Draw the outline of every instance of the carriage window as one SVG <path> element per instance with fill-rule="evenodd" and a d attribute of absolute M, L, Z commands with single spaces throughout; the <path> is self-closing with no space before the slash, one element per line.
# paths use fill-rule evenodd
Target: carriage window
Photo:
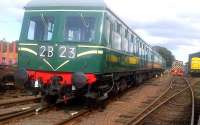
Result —
<path fill-rule="evenodd" d="M 90 42 L 95 40 L 95 30 L 96 18 L 94 17 L 85 17 L 81 15 L 82 16 L 70 16 L 66 18 L 65 29 L 64 39 L 67 41 L 88 42 L 88 41 Z"/>
<path fill-rule="evenodd" d="M 119 33 L 120 35 L 121 31 L 121 24 L 117 23 L 117 33 Z"/>
<path fill-rule="evenodd" d="M 142 43 L 140 41 L 140 48 L 142 48 Z"/>
<path fill-rule="evenodd" d="M 131 40 L 133 43 L 133 52 L 136 53 L 137 47 L 134 35 L 131 35 Z"/>
<path fill-rule="evenodd" d="M 112 32 L 112 48 L 119 50 L 123 49 L 122 48 L 121 45 L 122 39 L 121 41 L 122 38 L 120 37 L 122 36 L 115 32 Z"/>
<path fill-rule="evenodd" d="M 27 39 L 30 40 L 45 41 L 50 41 L 52 39 L 54 28 L 54 18 L 49 16 L 44 16 L 43 15 L 39 16 L 31 17 L 29 25 L 28 35 Z"/>
<path fill-rule="evenodd" d="M 129 49 L 129 52 L 132 53 L 133 53 L 134 49 L 134 45 L 132 41 L 129 41 L 129 47 L 128 45 Z"/>
<path fill-rule="evenodd" d="M 128 30 L 126 28 L 125 33 L 125 38 L 129 37 L 128 36 Z"/>

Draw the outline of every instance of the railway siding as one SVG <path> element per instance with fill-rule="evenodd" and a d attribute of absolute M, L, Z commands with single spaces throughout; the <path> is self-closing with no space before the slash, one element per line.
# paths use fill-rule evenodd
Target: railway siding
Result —
<path fill-rule="evenodd" d="M 101 112 L 95 110 L 91 112 L 89 110 L 82 107 L 71 105 L 60 105 L 51 107 L 48 109 L 43 111 L 38 114 L 34 115 L 34 110 L 31 116 L 20 118 L 19 120 L 15 119 L 14 121 L 10 121 L 9 124 L 16 125 L 20 124 L 21 125 L 28 125 L 26 124 L 35 125 L 67 125 L 76 124 L 80 125 L 89 124 L 97 125 L 102 124 L 112 125 L 133 124 L 138 125 L 136 124 L 144 123 L 150 125 L 158 125 L 162 124 L 163 125 L 174 124 L 178 125 L 179 124 L 184 125 L 192 123 L 190 120 L 192 112 L 191 109 L 191 103 L 189 87 L 185 84 L 182 78 L 176 78 L 170 85 L 171 75 L 166 75 L 157 79 L 155 78 L 145 82 L 144 84 L 136 88 L 132 89 L 118 98 L 116 98 L 110 102 L 108 104 L 105 110 Z M 140 121 L 138 123 L 136 119 L 134 122 L 130 122 L 134 117 L 132 116 L 137 116 L 143 110 L 156 100 L 158 96 L 162 97 L 161 95 L 164 91 L 171 93 L 166 96 L 167 100 L 166 101 L 164 97 L 154 108 L 148 110 L 152 112 L 150 114 L 144 113 L 149 115 Z M 158 110 L 152 111 L 155 107 L 158 107 Z M 166 104 L 161 107 L 160 109 L 161 104 Z M 171 84 L 175 81 L 176 84 Z M 172 97 L 174 99 L 168 99 Z M 191 84 L 194 85 L 194 82 Z M 136 121 L 137 123 L 134 123 Z"/>
<path fill-rule="evenodd" d="M 195 122 L 196 124 L 198 119 L 199 121 L 200 111 L 200 80 L 195 84 L 194 88 L 195 98 Z M 200 124 L 200 121 L 199 122 Z"/>
<path fill-rule="evenodd" d="M 138 87 L 127 93 L 126 93 L 120 98 L 110 103 L 103 112 L 101 112 L 95 111 L 89 114 L 74 120 L 66 123 L 65 125 L 78 124 L 84 125 L 88 124 L 97 125 L 101 124 L 110 125 L 119 125 L 124 124 L 119 120 L 120 116 L 124 115 L 125 113 L 128 118 L 127 112 L 129 114 L 135 114 L 139 113 L 144 106 L 145 105 L 146 107 L 146 102 L 151 102 L 158 94 L 163 92 L 169 85 L 169 82 L 171 78 L 171 76 L 166 75 L 163 77 L 161 77 L 157 79 L 153 79 L 146 82 L 142 85 Z"/>

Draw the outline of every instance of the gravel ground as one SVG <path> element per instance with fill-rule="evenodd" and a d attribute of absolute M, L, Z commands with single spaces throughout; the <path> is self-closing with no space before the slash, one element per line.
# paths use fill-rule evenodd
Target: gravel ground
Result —
<path fill-rule="evenodd" d="M 0 109 L 0 115 L 2 115 L 6 113 L 12 113 L 12 112 L 25 110 L 38 105 L 40 103 L 34 103 L 30 104 L 20 105 L 8 108 L 4 108 Z"/>
<path fill-rule="evenodd" d="M 10 99 L 11 98 L 5 99 L 0 99 L 1 101 L 0 100 L 0 105 L 7 103 L 10 103 L 24 100 L 29 99 L 31 100 L 32 99 L 38 98 L 34 96 L 25 96 L 23 97 L 16 98 Z"/>
<path fill-rule="evenodd" d="M 88 116 L 82 117 L 71 122 L 66 124 L 67 125 L 113 125 L 119 125 L 123 124 L 123 121 L 120 121 L 120 117 L 124 115 L 124 114 L 131 113 L 135 114 L 139 112 L 138 111 L 145 107 L 146 102 L 149 102 L 153 100 L 160 93 L 169 85 L 170 79 L 171 77 L 167 75 L 163 76 L 165 77 L 161 77 L 157 79 L 153 79 L 146 82 L 142 85 L 129 92 L 124 95 L 119 99 L 110 103 L 103 112 L 100 112 L 96 111 L 91 114 Z"/>
<path fill-rule="evenodd" d="M 15 89 L 17 90 L 8 90 L 4 92 L 1 92 L 0 95 L 0 100 L 7 100 L 12 99 L 25 97 L 31 95 L 25 92 L 26 91 Z"/>

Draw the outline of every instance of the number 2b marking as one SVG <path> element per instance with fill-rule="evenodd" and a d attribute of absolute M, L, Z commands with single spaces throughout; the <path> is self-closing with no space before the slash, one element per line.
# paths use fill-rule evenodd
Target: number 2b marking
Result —
<path fill-rule="evenodd" d="M 44 46 L 41 46 L 39 51 L 40 53 L 40 57 L 47 57 L 45 56 L 49 57 L 53 57 L 54 53 L 54 49 L 53 46 L 46 46 L 48 47 Z"/>
<path fill-rule="evenodd" d="M 41 46 L 39 51 L 40 53 L 40 57 L 45 57 L 46 46 L 45 48 L 45 46 Z"/>

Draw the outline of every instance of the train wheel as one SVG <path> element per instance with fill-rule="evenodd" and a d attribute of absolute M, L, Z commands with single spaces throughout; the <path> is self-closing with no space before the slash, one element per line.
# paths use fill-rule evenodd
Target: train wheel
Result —
<path fill-rule="evenodd" d="M 136 74 L 135 80 L 136 86 L 140 85 L 143 81 L 143 79 L 142 75 L 138 74 L 137 76 Z"/>
<path fill-rule="evenodd" d="M 45 102 L 47 102 L 49 104 L 55 104 L 57 101 L 59 96 L 57 95 L 45 95 L 47 96 L 43 96 L 45 97 L 43 98 Z"/>
<path fill-rule="evenodd" d="M 128 85 L 125 79 L 121 79 L 123 80 L 120 80 L 120 91 L 123 91 L 128 88 Z"/>
<path fill-rule="evenodd" d="M 119 82 L 115 82 L 115 83 L 112 90 L 112 95 L 115 96 L 119 93 L 120 88 L 119 87 Z"/>

